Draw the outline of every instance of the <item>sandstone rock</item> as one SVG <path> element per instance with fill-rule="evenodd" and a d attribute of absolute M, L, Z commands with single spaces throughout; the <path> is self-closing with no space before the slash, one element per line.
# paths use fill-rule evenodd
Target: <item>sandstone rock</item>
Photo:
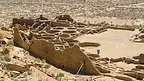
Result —
<path fill-rule="evenodd" d="M 72 30 L 65 30 L 67 31 L 63 31 L 63 33 L 76 33 L 76 31 Z"/>
<path fill-rule="evenodd" d="M 63 27 L 53 27 L 53 29 L 61 30 L 65 28 Z"/>
<path fill-rule="evenodd" d="M 14 71 L 23 72 L 24 72 L 29 70 L 30 69 L 23 66 L 21 66 L 14 64 L 6 64 L 7 69 Z"/>
<path fill-rule="evenodd" d="M 48 31 L 48 33 L 53 33 L 51 34 L 59 32 L 61 31 L 58 30 L 52 30 Z"/>
<path fill-rule="evenodd" d="M 132 58 L 136 59 L 140 59 L 140 56 L 135 56 Z"/>
<path fill-rule="evenodd" d="M 90 60 L 97 61 L 97 59 L 91 56 L 89 56 L 89 58 Z"/>
<path fill-rule="evenodd" d="M 77 28 L 75 27 L 68 27 L 67 29 L 71 30 L 75 30 Z"/>
<path fill-rule="evenodd" d="M 71 22 L 75 22 L 74 21 L 71 17 L 70 15 L 60 15 L 55 18 L 57 21 L 63 20 Z"/>
<path fill-rule="evenodd" d="M 98 60 L 105 61 L 109 61 L 111 60 L 107 57 L 103 58 L 101 58 Z"/>
<path fill-rule="evenodd" d="M 144 54 L 140 54 L 139 56 L 132 57 L 135 59 L 138 59 L 140 64 L 144 64 Z"/>
<path fill-rule="evenodd" d="M 79 43 L 79 46 L 82 47 L 97 47 L 101 45 L 97 43 L 87 42 L 82 42 L 84 43 Z"/>
<path fill-rule="evenodd" d="M 126 81 L 133 81 L 131 78 L 122 76 L 114 76 L 114 78 L 115 78 Z"/>
<path fill-rule="evenodd" d="M 141 66 L 139 65 L 135 67 L 138 69 L 144 69 L 144 66 Z"/>
<path fill-rule="evenodd" d="M 75 27 L 84 27 L 88 25 L 80 22 L 74 22 Z"/>
<path fill-rule="evenodd" d="M 136 72 L 125 72 L 124 74 L 137 79 L 139 80 L 143 80 L 144 78 L 144 73 Z"/>
<path fill-rule="evenodd" d="M 15 24 L 17 25 L 14 27 L 18 28 L 18 29 L 23 31 L 29 29 L 25 27 L 27 26 L 23 26 L 19 24 Z"/>
<path fill-rule="evenodd" d="M 97 57 L 101 57 L 97 54 L 90 54 L 88 53 L 87 55 L 95 58 Z"/>
<path fill-rule="evenodd" d="M 100 66 L 96 66 L 97 69 L 102 73 L 110 73 L 110 71 L 105 68 L 103 68 Z"/>
<path fill-rule="evenodd" d="M 120 27 L 106 27 L 109 29 L 121 30 L 125 30 L 134 31 L 135 29 L 136 28 L 132 28 Z"/>
<path fill-rule="evenodd" d="M 48 25 L 52 27 L 56 27 L 60 26 L 65 27 L 70 27 L 70 24 L 66 22 L 58 22 L 50 21 L 46 23 L 48 24 Z"/>
<path fill-rule="evenodd" d="M 125 58 L 125 62 L 129 64 L 131 63 L 136 64 L 139 62 L 129 58 Z"/>
<path fill-rule="evenodd" d="M 71 47 L 73 48 L 68 48 L 63 51 L 59 51 L 55 50 L 55 49 L 52 43 L 44 41 L 45 40 L 34 40 L 32 45 L 30 49 L 31 52 L 37 56 L 39 56 L 43 58 L 45 58 L 52 64 L 56 66 L 61 68 L 62 66 L 63 68 L 63 69 L 67 70 L 71 72 L 72 71 L 74 73 L 76 73 L 82 64 L 83 63 L 85 63 L 82 69 L 81 68 L 81 73 L 86 74 L 95 74 L 95 75 L 99 74 L 95 69 L 90 61 L 86 55 L 81 52 L 79 47 L 77 46 Z"/>
<path fill-rule="evenodd" d="M 60 37 L 65 38 L 67 38 L 71 36 L 68 34 L 61 34 Z"/>
<path fill-rule="evenodd" d="M 119 62 L 123 61 L 123 58 L 116 58 L 118 59 L 111 58 L 110 61 L 113 62 Z"/>
<path fill-rule="evenodd" d="M 69 44 L 69 42 L 73 42 L 78 43 L 80 41 L 69 38 L 65 38 L 64 40 L 68 42 Z"/>
<path fill-rule="evenodd" d="M 26 49 L 29 49 L 29 46 L 30 44 L 28 40 L 25 36 L 24 33 L 20 33 L 18 28 L 14 28 L 14 35 L 13 33 L 14 37 L 14 41 L 15 45 L 17 45 Z"/>
<path fill-rule="evenodd" d="M 144 64 L 144 59 L 140 59 L 139 62 L 140 64 Z"/>

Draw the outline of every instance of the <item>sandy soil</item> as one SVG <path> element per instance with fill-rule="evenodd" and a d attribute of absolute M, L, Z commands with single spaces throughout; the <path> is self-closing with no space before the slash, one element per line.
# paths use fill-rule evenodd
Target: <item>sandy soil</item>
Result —
<path fill-rule="evenodd" d="M 85 17 L 79 17 L 73 18 L 77 21 L 84 22 L 86 23 L 89 22 L 93 24 L 104 22 L 104 21 L 110 24 L 121 25 L 137 25 L 144 24 L 144 20 L 142 19 L 131 20 L 129 19 L 119 19 L 115 17 L 97 17 L 99 16 L 91 18 Z"/>
<path fill-rule="evenodd" d="M 97 49 L 100 49 L 101 51 L 100 55 L 102 56 L 100 57 L 113 57 L 111 58 L 125 57 L 123 56 L 129 57 L 137 55 L 141 52 L 144 52 L 141 50 L 144 50 L 144 44 L 142 43 L 136 43 L 129 41 L 129 39 L 132 33 L 131 31 L 115 30 L 111 30 L 111 29 L 105 32 L 104 33 L 91 35 L 92 34 L 84 35 L 83 35 L 77 38 L 75 38 L 81 42 L 94 42 L 102 44 L 100 45 L 102 46 L 95 48 L 97 47 L 88 47 L 82 48 L 86 50 L 86 52 L 94 53 L 95 54 Z"/>

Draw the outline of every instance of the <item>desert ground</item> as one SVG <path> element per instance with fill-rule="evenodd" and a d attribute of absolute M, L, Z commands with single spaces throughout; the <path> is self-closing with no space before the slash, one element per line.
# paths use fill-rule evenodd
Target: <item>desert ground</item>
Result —
<path fill-rule="evenodd" d="M 130 25 L 139 24 L 143 24 L 144 20 L 143 22 L 144 14 L 143 16 L 144 9 L 143 4 L 143 0 L 126 0 L 128 1 L 122 0 L 81 0 L 77 1 L 73 0 L 66 1 L 60 0 L 43 0 L 43 7 L 42 5 L 42 1 L 38 0 L 30 0 L 32 1 L 22 0 L 17 1 L 15 0 L 1 0 L 0 2 L 1 16 L 0 14 L 1 21 L 2 23 L 0 24 L 5 25 L 10 24 L 13 17 L 22 17 L 20 16 L 29 17 L 37 17 L 41 14 L 51 19 L 52 18 L 61 14 L 70 14 L 76 19 L 81 20 L 82 18 L 85 19 L 86 22 L 93 21 L 91 22 L 97 23 L 101 22 L 106 21 L 110 23 L 123 25 L 127 24 Z"/>
<path fill-rule="evenodd" d="M 144 81 L 144 13 L 144 0 L 0 0 L 0 60 L 0 81 Z M 141 33 L 135 33 L 136 28 Z M 98 55 L 98 50 L 101 52 Z M 41 14 L 44 17 L 40 17 Z M 143 41 L 137 42 L 137 41 L 141 40 Z M 132 36 L 134 37 L 132 40 Z"/>
<path fill-rule="evenodd" d="M 91 35 L 83 35 L 77 38 L 77 40 L 79 40 L 81 42 L 93 42 L 101 44 L 101 46 L 97 47 L 88 47 L 84 48 L 86 51 L 94 54 L 97 53 L 97 49 L 100 49 L 101 50 L 101 54 L 99 54 L 103 57 L 111 57 L 116 58 L 125 56 L 123 57 L 129 57 L 136 56 L 136 55 L 144 52 L 143 49 L 144 51 L 144 44 L 142 43 L 136 43 L 129 41 L 131 34 L 132 36 L 132 31 L 122 30 L 111 30 L 111 29 L 103 33 Z"/>

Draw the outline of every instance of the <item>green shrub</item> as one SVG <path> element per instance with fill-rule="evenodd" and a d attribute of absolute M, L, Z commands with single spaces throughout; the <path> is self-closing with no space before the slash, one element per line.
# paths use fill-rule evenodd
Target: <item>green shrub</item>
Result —
<path fill-rule="evenodd" d="M 36 60 L 34 61 L 41 62 L 40 58 L 36 58 Z"/>
<path fill-rule="evenodd" d="M 11 60 L 11 58 L 7 55 L 4 56 L 5 61 L 10 62 Z"/>
<path fill-rule="evenodd" d="M 50 64 L 46 64 L 44 67 L 44 68 L 48 69 L 52 66 Z"/>
<path fill-rule="evenodd" d="M 44 59 L 42 59 L 42 63 L 46 63 L 46 60 Z"/>
<path fill-rule="evenodd" d="M 64 73 L 60 73 L 56 75 L 58 76 L 56 77 L 64 77 Z"/>
<path fill-rule="evenodd" d="M 63 73 L 58 73 L 56 77 L 54 78 L 58 80 L 59 79 L 65 76 L 64 75 Z"/>

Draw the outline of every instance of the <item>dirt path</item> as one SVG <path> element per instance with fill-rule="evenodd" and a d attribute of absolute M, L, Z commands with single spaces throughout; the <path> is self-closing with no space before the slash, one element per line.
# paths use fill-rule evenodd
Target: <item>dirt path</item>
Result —
<path fill-rule="evenodd" d="M 84 49 L 88 52 L 92 53 L 96 53 L 96 50 L 99 49 L 101 50 L 101 54 L 99 54 L 103 57 L 112 57 L 116 58 L 125 56 L 129 57 L 134 56 L 138 54 L 144 50 L 144 44 L 142 43 L 136 43 L 129 41 L 129 39 L 132 33 L 131 31 L 113 30 L 109 30 L 105 32 L 104 33 L 91 35 L 90 34 L 88 35 L 83 35 L 77 38 L 77 40 L 79 40 L 81 42 L 93 42 L 100 43 L 101 45 L 101 46 L 97 48 L 93 47 L 87 47 L 82 49 Z"/>

